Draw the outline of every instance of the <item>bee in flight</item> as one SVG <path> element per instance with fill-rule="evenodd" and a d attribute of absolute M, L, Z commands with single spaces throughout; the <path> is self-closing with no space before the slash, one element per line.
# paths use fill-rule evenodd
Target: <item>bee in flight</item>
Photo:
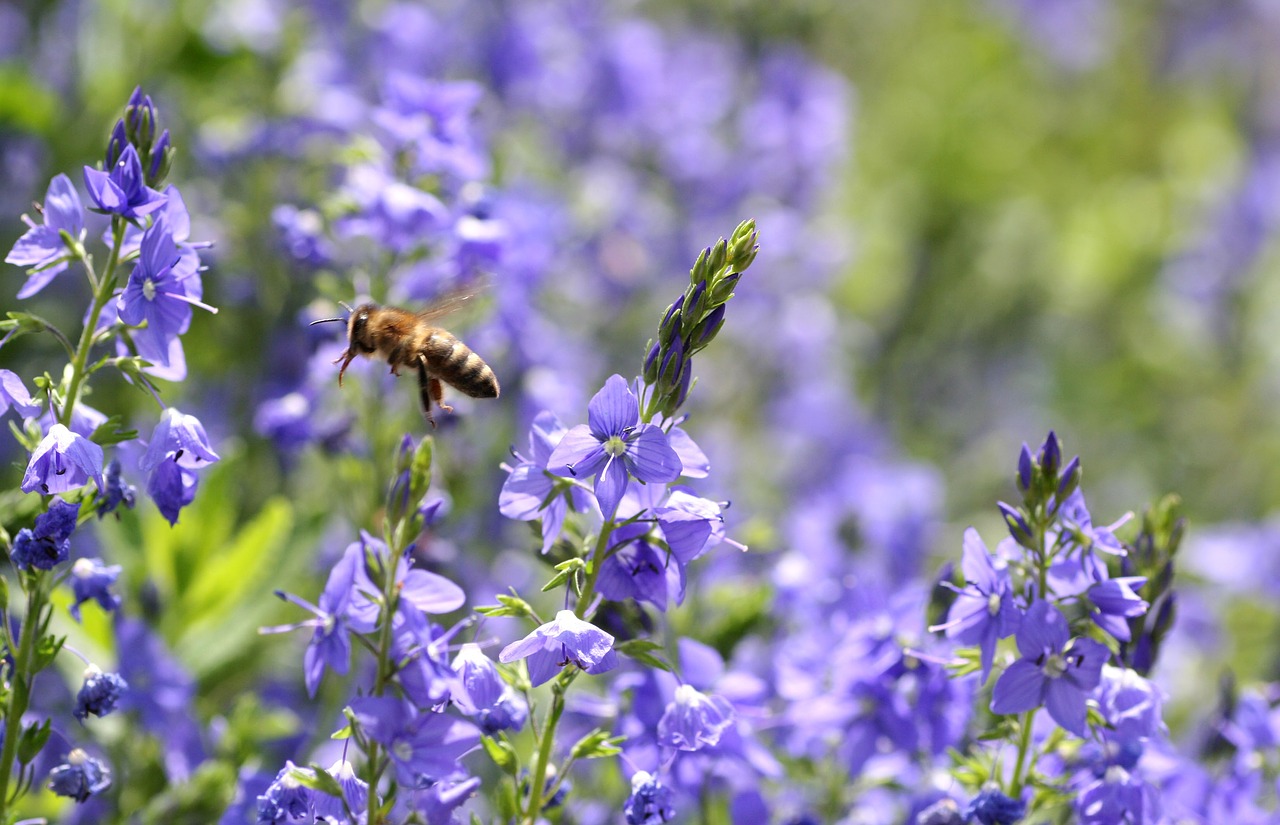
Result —
<path fill-rule="evenodd" d="M 416 370 L 424 415 L 434 428 L 436 424 L 431 412 L 432 400 L 444 412 L 451 413 L 453 408 L 443 402 L 443 383 L 473 398 L 496 398 L 499 394 L 499 384 L 493 371 L 475 352 L 449 331 L 433 325 L 432 321 L 452 311 L 473 295 L 471 290 L 448 296 L 419 312 L 367 303 L 350 310 L 347 320 L 347 348 L 334 363 L 341 362 L 338 379 L 339 387 L 349 363 L 358 355 L 385 358 L 393 375 L 399 376 L 402 368 Z M 316 320 L 311 325 L 345 320 L 341 317 Z"/>

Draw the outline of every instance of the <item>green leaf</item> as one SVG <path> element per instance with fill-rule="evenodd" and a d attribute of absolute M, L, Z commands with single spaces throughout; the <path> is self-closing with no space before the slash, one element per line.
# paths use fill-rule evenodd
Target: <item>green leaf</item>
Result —
<path fill-rule="evenodd" d="M 573 577 L 576 589 L 580 592 L 580 587 L 576 587 L 582 572 L 587 565 L 583 559 L 575 557 L 556 565 L 557 574 L 542 588 L 542 592 L 547 592 L 559 586 L 571 577 Z"/>
<path fill-rule="evenodd" d="M 90 440 L 104 447 L 131 440 L 138 437 L 138 430 L 123 430 L 119 429 L 122 422 L 122 416 L 115 415 L 110 417 L 95 429 L 90 435 Z"/>
<path fill-rule="evenodd" d="M 290 776 L 297 780 L 301 785 L 339 799 L 344 799 L 343 790 L 335 778 L 315 763 L 311 763 L 307 769 L 296 768 L 290 772 Z"/>
<path fill-rule="evenodd" d="M 520 769 L 520 760 L 513 747 L 506 741 L 487 736 L 481 738 L 486 752 L 497 767 L 505 773 L 513 777 L 518 776 Z"/>
<path fill-rule="evenodd" d="M 615 651 L 647 666 L 671 672 L 674 668 L 664 658 L 654 655 L 652 651 L 662 649 L 661 645 L 649 639 L 637 638 L 620 643 L 615 645 Z"/>
<path fill-rule="evenodd" d="M 354 732 L 352 726 L 349 724 L 331 734 L 330 739 L 335 740 L 344 740 L 350 738 Z"/>
<path fill-rule="evenodd" d="M 41 723 L 33 723 L 23 729 L 17 748 L 17 757 L 20 764 L 24 765 L 28 764 L 34 760 L 49 738 L 51 731 L 51 719 L 46 719 Z"/>
<path fill-rule="evenodd" d="M 503 616 L 526 617 L 538 622 L 537 615 L 529 604 L 513 592 L 511 595 L 498 594 L 494 597 L 500 602 L 499 606 L 483 606 L 475 609 L 482 615 L 496 617 Z"/>
<path fill-rule="evenodd" d="M 37 643 L 32 664 L 32 673 L 42 671 L 51 664 L 66 641 L 66 637 L 57 637 L 51 635 L 42 637 Z"/>
<path fill-rule="evenodd" d="M 576 759 L 590 759 L 606 757 L 617 755 L 622 750 L 617 746 L 626 740 L 627 736 L 610 736 L 608 732 L 597 728 L 580 739 L 573 747 L 571 751 L 572 757 Z"/>

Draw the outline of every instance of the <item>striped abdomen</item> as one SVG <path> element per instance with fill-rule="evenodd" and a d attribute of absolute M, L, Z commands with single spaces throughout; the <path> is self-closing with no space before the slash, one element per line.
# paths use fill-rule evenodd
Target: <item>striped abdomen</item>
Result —
<path fill-rule="evenodd" d="M 420 351 L 424 358 L 427 371 L 433 376 L 472 398 L 496 398 L 499 394 L 499 385 L 495 375 L 488 365 L 464 343 L 451 333 L 441 328 L 430 328 L 427 332 Z"/>

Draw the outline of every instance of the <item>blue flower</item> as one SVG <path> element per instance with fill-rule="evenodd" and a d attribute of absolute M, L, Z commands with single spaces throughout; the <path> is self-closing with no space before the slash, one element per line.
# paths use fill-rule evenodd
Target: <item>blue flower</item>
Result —
<path fill-rule="evenodd" d="M 463 690 L 453 693 L 453 701 L 464 714 L 475 719 L 485 734 L 491 735 L 503 730 L 519 731 L 526 721 L 528 712 L 527 704 L 502 678 L 493 662 L 484 654 L 478 645 L 469 643 L 463 645 L 454 659 L 452 666 L 459 676 Z"/>
<path fill-rule="evenodd" d="M 201 422 L 194 416 L 181 413 L 176 408 L 170 407 L 165 409 L 154 430 L 146 452 L 138 463 L 143 472 L 150 472 L 163 461 L 170 460 L 188 469 L 196 469 L 218 461 L 220 457 L 214 452 Z"/>
<path fill-rule="evenodd" d="M 662 745 L 684 751 L 695 751 L 718 744 L 722 734 L 733 722 L 735 715 L 732 704 L 723 697 L 715 695 L 705 695 L 690 685 L 684 683 L 676 689 L 674 699 L 667 707 L 658 724 L 658 741 Z"/>
<path fill-rule="evenodd" d="M 929 628 L 931 632 L 945 629 L 948 637 L 957 637 L 963 644 L 979 644 L 983 683 L 989 677 L 997 641 L 1015 633 L 1021 621 L 1021 615 L 1014 602 L 1010 576 L 1007 566 L 1002 563 L 997 567 L 977 531 L 971 527 L 964 532 L 962 568 L 966 583 L 965 587 L 957 591 L 957 597 L 950 608 L 947 623 Z"/>
<path fill-rule="evenodd" d="M 1156 686 L 1133 670 L 1108 666 L 1103 667 L 1097 697 L 1102 715 L 1112 727 L 1112 735 L 1121 743 L 1134 743 L 1143 741 L 1160 733 L 1165 728 L 1162 716 L 1162 693 Z"/>
<path fill-rule="evenodd" d="M 646 483 L 673 481 L 681 474 L 681 460 L 669 444 L 666 434 L 656 425 L 639 423 L 639 401 L 621 376 L 613 374 L 588 404 L 589 424 L 576 426 L 565 434 L 548 459 L 548 468 L 554 473 L 579 477 L 596 476 L 594 491 L 606 518 L 612 517 L 625 491 L 629 476 Z"/>
<path fill-rule="evenodd" d="M 116 582 L 123 568 L 119 565 L 106 566 L 100 558 L 81 558 L 72 565 L 70 580 L 75 600 L 69 609 L 71 615 L 78 623 L 81 617 L 80 606 L 89 600 L 95 600 L 105 611 L 115 611 L 121 603 L 120 597 L 111 593 L 108 588 Z"/>
<path fill-rule="evenodd" d="M 347 632 L 369 632 L 374 628 L 373 616 L 350 610 L 355 593 L 357 571 L 365 564 L 365 547 L 358 542 L 349 546 L 331 572 L 317 606 L 291 594 L 277 591 L 276 595 L 315 613 L 315 618 L 289 625 L 261 628 L 260 633 L 286 632 L 305 627 L 314 627 L 313 637 L 304 654 L 304 676 L 308 694 L 313 698 L 326 666 L 341 674 L 347 673 L 350 658 L 351 642 Z"/>
<path fill-rule="evenodd" d="M 61 424 L 53 424 L 30 458 L 21 485 L 23 492 L 40 492 L 46 494 L 62 493 L 77 489 L 93 478 L 100 491 L 106 487 L 102 474 L 104 457 L 102 448 L 84 437 L 69 430 Z"/>
<path fill-rule="evenodd" d="M 1095 583 L 1086 593 L 1091 616 L 1096 624 L 1117 639 L 1124 642 L 1131 642 L 1131 632 L 1127 618 L 1145 615 L 1150 605 L 1134 592 L 1146 584 L 1146 577 L 1132 576 L 1115 578 Z"/>
<path fill-rule="evenodd" d="M 944 798 L 924 809 L 916 816 L 913 825 L 965 825 L 966 819 L 955 800 L 948 798 Z"/>
<path fill-rule="evenodd" d="M 677 815 L 672 800 L 672 792 L 654 776 L 644 771 L 637 771 L 631 778 L 631 793 L 624 805 L 624 812 L 627 825 L 657 825 L 671 821 Z"/>
<path fill-rule="evenodd" d="M 145 321 L 146 327 L 133 333 L 138 339 L 147 341 L 149 353 L 165 366 L 169 365 L 168 353 L 171 341 L 188 329 L 194 305 L 216 314 L 217 309 L 200 301 L 200 284 L 196 269 L 185 259 L 175 243 L 168 219 L 161 213 L 143 234 L 139 259 L 116 303 L 119 319 L 130 326 L 141 326 Z"/>
<path fill-rule="evenodd" d="M 12 554 L 13 563 L 20 569 L 34 568 L 48 570 L 69 558 L 70 538 L 76 527 L 80 503 L 71 504 L 55 497 L 48 511 L 36 517 L 34 528 L 23 528 L 14 539 Z"/>
<path fill-rule="evenodd" d="M 165 206 L 165 196 L 145 185 L 144 174 L 137 151 L 132 145 L 126 145 L 109 171 L 95 169 L 88 166 L 84 166 L 84 181 L 90 198 L 96 206 L 95 211 L 116 214 L 131 220 L 136 220 Z"/>
<path fill-rule="evenodd" d="M 122 505 L 127 509 L 133 509 L 136 502 L 136 491 L 133 485 L 127 484 L 122 477 L 122 467 L 119 459 L 113 459 L 107 466 L 105 475 L 106 487 L 102 492 L 102 496 L 97 512 L 99 520 Z"/>
<path fill-rule="evenodd" d="M 11 371 L 0 369 L 0 416 L 12 408 L 21 416 L 30 417 L 38 415 L 40 411 L 40 405 L 33 400 L 19 376 Z"/>
<path fill-rule="evenodd" d="M 173 782 L 184 780 L 204 757 L 200 726 L 196 721 L 193 705 L 196 689 L 195 680 L 170 653 L 162 640 L 140 620 L 124 617 L 116 613 L 115 632 L 120 676 L 130 685 L 122 697 L 121 705 L 123 709 L 136 711 L 144 729 L 156 734 L 162 747 L 166 775 Z"/>
<path fill-rule="evenodd" d="M 90 756 L 81 749 L 77 748 L 70 751 L 65 762 L 52 769 L 49 775 L 49 790 L 58 795 L 73 798 L 78 803 L 83 803 L 93 794 L 100 792 L 110 786 L 110 772 L 100 761 Z"/>
<path fill-rule="evenodd" d="M 576 512 L 587 509 L 590 499 L 586 492 L 576 486 L 569 488 L 567 495 L 551 497 L 555 483 L 554 477 L 548 472 L 548 464 L 554 450 L 567 431 L 556 416 L 548 411 L 542 411 L 534 419 L 529 432 L 529 457 L 515 453 L 519 462 L 511 471 L 504 483 L 499 497 L 499 511 L 508 518 L 526 521 L 541 517 L 542 553 L 547 553 L 558 537 L 570 505 Z"/>
<path fill-rule="evenodd" d="M 553 621 L 544 624 L 522 639 L 505 647 L 498 658 L 500 662 L 507 663 L 526 658 L 531 682 L 535 687 L 548 681 L 564 666 L 572 664 L 593 675 L 606 672 L 617 666 L 617 657 L 613 647 L 614 637 L 576 616 L 571 610 L 560 610 Z"/>
<path fill-rule="evenodd" d="M 683 600 L 685 585 L 684 567 L 673 553 L 662 552 L 650 539 L 649 524 L 633 523 L 615 529 L 610 535 L 608 549 L 603 560 L 597 582 L 598 592 L 607 599 L 621 601 L 629 598 L 639 602 L 648 602 L 664 612 L 667 607 L 669 593 L 674 593 L 678 602 Z"/>
<path fill-rule="evenodd" d="M 398 781 L 407 788 L 423 788 L 437 780 L 451 775 L 459 769 L 458 760 L 480 742 L 479 732 L 473 725 L 441 713 L 421 712 L 401 700 L 388 697 L 365 696 L 352 701 L 351 708 L 357 726 L 370 738 L 384 746 L 396 769 Z"/>
<path fill-rule="evenodd" d="M 1013 825 L 1023 818 L 1026 812 L 1026 802 L 1013 799 L 994 789 L 989 789 L 979 793 L 966 809 L 966 819 L 975 819 L 983 825 Z"/>
<path fill-rule="evenodd" d="M 82 722 L 90 713 L 102 718 L 113 711 L 123 692 L 128 686 L 124 679 L 115 673 L 106 673 L 95 665 L 89 665 L 84 674 L 84 682 L 77 695 L 76 704 L 73 715 Z"/>
<path fill-rule="evenodd" d="M 311 769 L 299 768 L 290 761 L 286 761 L 285 765 L 264 793 L 257 798 L 257 822 L 261 825 L 274 825 L 274 823 L 311 823 L 314 810 L 314 792 L 300 782 L 294 773 L 311 774 Z"/>
<path fill-rule="evenodd" d="M 75 243 L 83 240 L 84 224 L 83 207 L 74 186 L 65 174 L 59 174 L 52 179 L 47 190 L 43 208 L 44 225 L 37 225 L 24 214 L 23 219 L 29 226 L 28 231 L 18 240 L 5 258 L 5 262 L 30 268 L 28 279 L 16 297 L 22 300 L 40 291 L 57 275 L 67 268 L 72 253 L 62 235 L 64 231 Z"/>
<path fill-rule="evenodd" d="M 347 809 L 353 812 L 363 812 L 367 810 L 368 800 L 368 784 L 357 776 L 351 763 L 341 758 L 326 770 L 337 782 L 343 792 L 342 798 L 323 793 L 312 794 L 313 812 L 317 822 L 343 823 L 348 821 L 346 814 Z"/>
<path fill-rule="evenodd" d="M 1107 649 L 1097 642 L 1083 637 L 1072 640 L 1066 620 L 1060 612 L 1046 601 L 1038 600 L 1028 610 L 1016 635 L 1017 645 L 1022 658 L 1010 665 L 996 682 L 990 707 L 993 713 L 1002 714 L 1022 713 L 1044 705 L 1053 719 L 1064 729 L 1083 737 L 1086 733 L 1086 703 L 1088 696 L 1100 683 L 1102 668 L 1109 656 Z"/>

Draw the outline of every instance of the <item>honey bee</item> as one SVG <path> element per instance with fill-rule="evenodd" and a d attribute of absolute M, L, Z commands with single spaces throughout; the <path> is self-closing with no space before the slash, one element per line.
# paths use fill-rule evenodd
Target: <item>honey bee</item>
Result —
<path fill-rule="evenodd" d="M 445 298 L 418 312 L 368 303 L 349 310 L 347 321 L 347 349 L 333 363 L 341 363 L 338 378 L 340 387 L 346 368 L 357 355 L 385 358 L 393 375 L 399 376 L 402 368 L 416 370 L 424 415 L 433 428 L 437 425 L 431 413 L 432 401 L 447 414 L 454 410 L 443 401 L 444 383 L 473 398 L 498 398 L 499 384 L 494 373 L 484 360 L 451 332 L 433 325 L 432 321 L 452 311 L 475 293 L 460 292 Z M 316 320 L 311 325 L 345 320 L 341 317 Z"/>

